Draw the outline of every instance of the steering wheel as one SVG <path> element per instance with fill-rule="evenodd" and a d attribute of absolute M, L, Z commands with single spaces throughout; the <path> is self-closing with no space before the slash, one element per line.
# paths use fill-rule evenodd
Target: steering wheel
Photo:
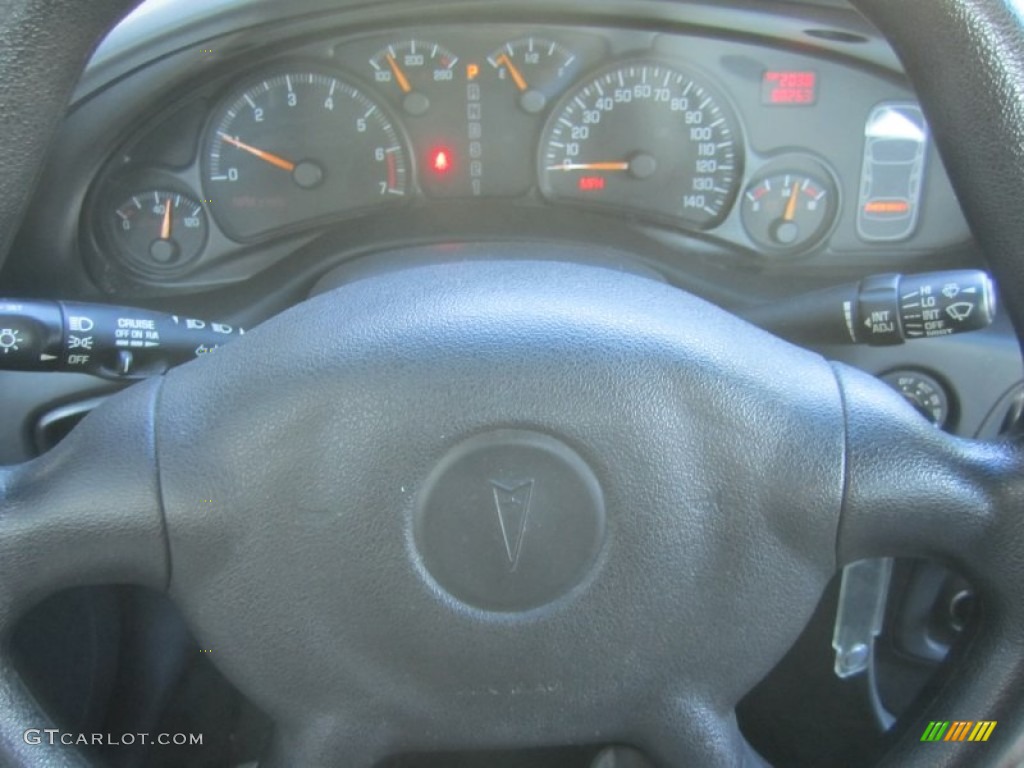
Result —
<path fill-rule="evenodd" d="M 979 444 L 935 431 L 883 383 L 766 334 L 702 300 L 644 277 L 573 262 L 553 246 L 536 259 L 482 260 L 411 267 L 347 284 L 286 311 L 230 346 L 109 399 L 53 451 L 33 461 L 0 470 L 0 633 L 43 596 L 69 585 L 130 582 L 168 591 L 222 671 L 278 725 L 268 766 L 368 765 L 398 751 L 609 742 L 637 745 L 663 766 L 762 764 L 737 728 L 734 706 L 789 650 L 838 566 L 864 557 L 917 556 L 944 560 L 972 579 L 980 597 L 980 629 L 939 692 L 883 761 L 893 766 L 972 766 L 1001 754 L 1024 728 L 1024 516 L 1024 455 L 1015 443 Z M 1004 0 L 857 0 L 897 48 L 920 95 L 957 191 L 1020 333 L 1024 330 L 1024 223 L 1017 210 L 1024 195 L 1024 19 Z M 124 1 L 7 0 L 0 16 L 0 109 L 7 137 L 0 153 L 0 230 L 9 241 L 75 77 L 94 41 L 126 10 Z M 81 757 L 68 747 L 25 744 L 23 732 L 46 722 L 5 655 L 0 656 L 0 762 L 12 766 L 81 766 Z M 983 753 L 970 743 L 921 750 L 918 740 L 926 721 L 971 717 L 999 721 Z"/>

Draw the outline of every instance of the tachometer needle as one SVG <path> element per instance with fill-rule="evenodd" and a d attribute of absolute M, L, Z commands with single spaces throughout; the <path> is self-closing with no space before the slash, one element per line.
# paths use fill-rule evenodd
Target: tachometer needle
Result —
<path fill-rule="evenodd" d="M 568 162 L 547 166 L 545 170 L 554 171 L 566 171 L 583 170 L 606 171 L 629 171 L 631 166 L 629 161 L 614 161 L 612 162 L 580 163 L 570 163 Z"/>
<path fill-rule="evenodd" d="M 528 84 L 523 76 L 506 54 L 502 53 L 495 61 L 504 64 L 518 90 L 525 92 L 529 88 Z"/>
<path fill-rule="evenodd" d="M 169 240 L 171 236 L 172 222 L 172 209 L 171 205 L 172 201 L 170 197 L 165 201 L 163 218 L 161 223 L 160 238 L 162 240 Z"/>
<path fill-rule="evenodd" d="M 279 156 L 254 147 L 243 142 L 222 132 L 218 132 L 218 136 L 228 143 L 261 159 L 270 164 L 282 169 L 291 172 L 296 168 L 295 164 L 288 160 Z"/>
<path fill-rule="evenodd" d="M 798 197 L 801 188 L 794 182 L 791 194 L 784 213 L 783 220 L 786 222 L 790 222 L 795 219 Z"/>
<path fill-rule="evenodd" d="M 402 92 L 407 94 L 411 92 L 412 88 L 408 79 L 398 64 L 395 58 L 392 54 L 388 53 L 386 59 Z"/>

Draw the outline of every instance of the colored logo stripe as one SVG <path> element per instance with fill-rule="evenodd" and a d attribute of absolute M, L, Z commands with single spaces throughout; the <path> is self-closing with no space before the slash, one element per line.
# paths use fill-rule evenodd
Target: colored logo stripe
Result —
<path fill-rule="evenodd" d="M 983 742 L 988 740 L 994 730 L 997 723 L 996 721 L 979 721 L 967 740 L 972 741 L 976 741 Z"/>
<path fill-rule="evenodd" d="M 945 737 L 944 741 L 963 741 L 974 725 L 973 721 L 954 721 L 951 726 Z"/>
<path fill-rule="evenodd" d="M 938 741 L 942 739 L 950 725 L 949 721 L 931 721 L 921 737 L 921 742 L 932 741 Z"/>
<path fill-rule="evenodd" d="M 960 742 L 966 741 L 979 742 L 984 742 L 988 740 L 995 728 L 997 721 L 944 721 L 930 721 L 921 738 L 921 742 L 935 742 L 939 741 Z"/>

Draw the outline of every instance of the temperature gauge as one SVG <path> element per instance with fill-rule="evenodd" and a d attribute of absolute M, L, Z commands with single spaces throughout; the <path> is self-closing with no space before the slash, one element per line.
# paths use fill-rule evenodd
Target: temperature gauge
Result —
<path fill-rule="evenodd" d="M 459 57 L 436 43 L 414 40 L 408 40 L 403 42 L 390 44 L 373 55 L 369 62 L 375 82 L 390 87 L 393 96 L 397 96 L 402 109 L 411 116 L 425 115 L 431 109 L 431 99 L 435 88 L 453 84 L 455 80 L 455 67 Z"/>
<path fill-rule="evenodd" d="M 530 37 L 507 43 L 489 55 L 486 60 L 497 71 L 499 79 L 508 83 L 517 93 L 517 103 L 524 112 L 535 114 L 542 112 L 551 99 L 560 89 L 565 79 L 571 75 L 575 56 L 557 43 L 538 37 Z"/>
<path fill-rule="evenodd" d="M 113 242 L 122 258 L 132 266 L 149 272 L 177 268 L 198 256 L 205 243 L 207 227 L 206 216 L 201 203 L 187 195 L 162 189 L 151 189 L 130 196 L 114 209 L 109 220 Z"/>
<path fill-rule="evenodd" d="M 796 171 L 784 171 L 763 176 L 746 189 L 742 201 L 742 221 L 749 236 L 757 244 L 772 251 L 798 252 L 817 244 L 831 228 L 837 208 L 835 187 L 826 173 L 812 174 Z"/>

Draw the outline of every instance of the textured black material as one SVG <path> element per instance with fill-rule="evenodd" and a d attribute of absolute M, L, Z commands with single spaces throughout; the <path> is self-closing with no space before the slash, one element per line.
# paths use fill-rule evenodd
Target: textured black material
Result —
<path fill-rule="evenodd" d="M 863 461 L 851 465 L 853 498 L 844 525 L 844 558 L 873 549 L 931 550 L 980 580 L 983 602 L 982 632 L 938 697 L 907 728 L 906 736 L 885 762 L 893 766 L 963 766 L 996 763 L 1010 741 L 1024 731 L 1024 616 L 1018 587 L 1024 582 L 1024 535 L 1020 534 L 1022 499 L 1018 487 L 1024 465 L 1012 448 L 994 449 L 959 443 L 910 429 L 904 418 L 883 425 L 877 405 L 868 403 L 861 413 L 851 410 L 852 456 Z M 989 262 L 1019 338 L 1024 338 L 1024 218 L 1019 214 L 1024 193 L 1024 13 L 1006 0 L 853 0 L 855 4 L 884 32 L 898 53 L 916 89 L 966 217 Z M 994 742 L 983 754 L 959 744 L 939 750 L 922 750 L 918 739 L 929 719 L 998 719 Z M 869 508 L 875 513 L 862 520 L 858 514 Z M 881 542 L 886 535 L 892 536 L 887 548 Z M 858 392 L 870 388 L 861 380 Z"/>
<path fill-rule="evenodd" d="M 807 620 L 834 568 L 834 546 L 842 485 L 842 408 L 832 369 L 823 359 L 779 340 L 672 286 L 611 270 L 565 263 L 484 261 L 421 267 L 365 279 L 300 304 L 207 358 L 169 373 L 163 394 L 158 439 L 174 566 L 172 595 L 220 668 L 281 726 L 279 765 L 364 765 L 387 752 L 612 742 L 641 744 L 667 766 L 729 764 L 751 757 L 736 728 L 732 707 L 783 655 Z M 550 435 L 574 449 L 593 471 L 603 491 L 607 520 L 603 551 L 583 582 L 563 598 L 525 613 L 482 611 L 452 598 L 426 574 L 412 538 L 418 494 L 443 457 L 470 437 L 505 427 Z M 474 535 L 465 546 L 483 548 L 497 541 Z M 527 527 L 526 547 L 545 527 Z M 497 525 L 492 502 L 479 511 Z"/>
<path fill-rule="evenodd" d="M 932 132 L 967 219 L 994 272 L 1004 297 L 1024 297 L 1024 259 L 1020 258 L 1024 241 L 1024 217 L 1020 213 L 1024 192 L 1024 11 L 1012 7 L 1012 0 L 853 0 L 853 4 L 866 14 L 888 38 L 904 64 L 931 125 Z M 1019 336 L 1024 332 L 1024 302 L 1011 300 L 1007 304 Z"/>
<path fill-rule="evenodd" d="M 0 143 L 0 267 L 3 262 L 36 182 L 47 150 L 65 109 L 74 85 L 89 55 L 101 38 L 139 0 L 0 0 L 0 135 L 3 139 Z"/>
<path fill-rule="evenodd" d="M 0 639 L 5 645 L 8 633 L 21 612 L 49 594 L 66 587 L 90 584 L 131 583 L 166 589 L 168 574 L 167 547 L 159 505 L 155 453 L 154 416 L 160 381 L 155 379 L 104 403 L 53 451 L 34 461 L 11 468 L 0 468 Z M 4 767 L 78 765 L 71 749 L 25 744 L 22 733 L 28 728 L 52 727 L 34 706 L 3 653 L 0 659 L 0 762 Z"/>
<path fill-rule="evenodd" d="M 842 560 L 869 554 L 931 554 L 960 564 L 981 587 L 984 630 L 924 719 L 986 718 L 1000 721 L 986 754 L 961 744 L 921 748 L 913 729 L 889 759 L 891 765 L 972 765 L 992 757 L 1024 723 L 1024 614 L 1017 590 L 1022 578 L 1021 461 L 1011 447 L 984 448 L 927 431 L 899 398 L 854 372 L 840 370 L 850 434 L 845 466 L 843 416 L 833 371 L 817 357 L 795 349 L 667 286 L 591 267 L 498 262 L 438 266 L 364 280 L 299 306 L 229 348 L 168 376 L 157 428 L 175 566 L 172 593 L 222 669 L 278 720 L 277 765 L 365 764 L 392 749 L 623 740 L 645 746 L 664 766 L 753 762 L 731 715 L 736 700 L 789 648 L 831 572 L 844 465 L 849 487 L 838 546 Z M 475 433 L 508 426 L 552 434 L 579 453 L 599 478 L 608 514 L 606 542 L 590 579 L 567 598 L 522 615 L 482 613 L 437 590 L 423 572 L 410 531 L 417 489 L 446 450 Z M 0 473 L 0 628 L 8 627 L 23 605 L 65 584 L 125 580 L 163 587 L 168 566 L 160 533 L 151 418 L 159 385 L 151 382 L 110 401 L 50 456 Z M 968 216 L 992 263 L 1019 329 L 1024 328 L 1021 201 L 1024 197 L 1024 71 L 1020 16 L 1004 0 L 856 0 L 896 43 L 916 84 Z M 9 2 L 0 5 L 0 112 L 6 139 L 0 154 L 0 246 L 9 239 L 76 69 L 96 35 L 125 3 Z M 6 663 L 0 658 L 0 755 L 5 765 L 75 765 L 72 753 L 23 745 L 20 734 L 39 717 Z"/>
<path fill-rule="evenodd" d="M 1024 716 L 1024 633 L 1024 607 L 1019 594 L 1024 578 L 1024 454 L 1014 443 L 992 444 L 959 439 L 935 429 L 909 409 L 901 397 L 874 378 L 853 369 L 837 366 L 847 407 L 848 447 L 848 489 L 840 533 L 840 558 L 843 563 L 866 557 L 889 556 L 925 557 L 947 563 L 970 579 L 980 598 L 979 636 L 962 651 L 951 677 L 937 696 L 905 724 L 906 736 L 886 758 L 884 765 L 902 768 L 995 765 L 1019 737 Z M 973 743 L 945 744 L 938 749 L 922 749 L 920 738 L 929 720 L 996 720 L 999 724 L 983 750 Z"/>

